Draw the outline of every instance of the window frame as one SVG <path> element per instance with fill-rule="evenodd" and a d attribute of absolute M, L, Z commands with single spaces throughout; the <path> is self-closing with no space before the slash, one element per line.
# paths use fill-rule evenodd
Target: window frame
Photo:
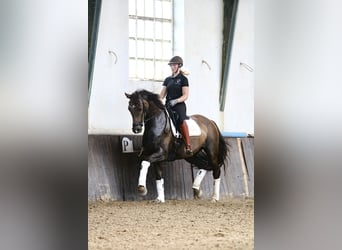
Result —
<path fill-rule="evenodd" d="M 174 47 L 174 0 L 153 0 L 153 16 L 146 16 L 146 0 L 129 0 L 129 6 L 131 1 L 134 1 L 135 12 L 133 16 L 129 7 L 128 19 L 129 21 L 133 20 L 135 24 L 134 36 L 131 36 L 131 28 L 129 24 L 128 46 L 129 54 L 128 58 L 129 64 L 129 80 L 137 81 L 141 81 L 162 82 L 164 77 L 168 71 L 167 67 L 166 67 L 169 57 L 173 55 Z M 158 17 L 155 10 L 156 2 L 161 2 L 162 6 L 164 2 L 169 2 L 171 6 L 170 12 L 171 16 L 167 18 L 163 16 L 163 7 L 161 13 L 162 17 Z M 146 21 L 151 21 L 153 25 L 153 37 L 146 37 Z M 145 53 L 146 51 L 146 46 L 147 42 L 153 44 L 153 50 L 152 57 L 147 57 Z M 144 1 L 143 5 L 144 7 L 143 15 L 138 15 L 137 1 Z M 169 38 L 164 38 L 165 27 L 163 27 L 165 23 L 170 23 L 170 34 Z M 144 51 L 143 56 L 138 56 L 138 41 L 143 42 Z M 151 62 L 153 63 L 153 71 L 152 78 L 147 72 L 147 63 Z M 143 22 L 143 36 L 138 36 L 139 31 L 138 28 L 138 20 Z M 161 58 L 156 58 L 156 52 L 157 42 L 161 44 Z M 161 28 L 161 38 L 157 38 L 156 31 L 156 24 L 159 23 Z M 138 64 L 142 63 L 144 68 L 142 72 L 144 74 L 140 74 L 138 70 Z M 170 48 L 170 52 L 167 56 L 164 53 L 166 43 Z M 131 43 L 133 43 L 135 47 L 135 54 L 131 55 Z M 159 76 L 157 72 L 159 66 L 162 72 Z M 135 69 L 130 68 L 132 61 L 135 65 Z M 135 73 L 131 73 L 134 69 Z"/>

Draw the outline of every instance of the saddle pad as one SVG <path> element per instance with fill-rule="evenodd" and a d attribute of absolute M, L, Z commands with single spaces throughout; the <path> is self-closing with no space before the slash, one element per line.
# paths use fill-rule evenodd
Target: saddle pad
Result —
<path fill-rule="evenodd" d="M 200 136 L 201 134 L 201 130 L 198 124 L 191 118 L 187 120 L 185 120 L 188 126 L 189 131 L 189 135 L 192 136 Z M 173 123 L 171 121 L 171 126 L 173 134 L 177 136 L 180 133 L 176 132 L 176 129 Z"/>
<path fill-rule="evenodd" d="M 192 136 L 200 136 L 201 134 L 201 130 L 199 126 L 194 120 L 190 118 L 191 119 L 185 120 L 188 126 L 189 130 L 189 135 Z"/>

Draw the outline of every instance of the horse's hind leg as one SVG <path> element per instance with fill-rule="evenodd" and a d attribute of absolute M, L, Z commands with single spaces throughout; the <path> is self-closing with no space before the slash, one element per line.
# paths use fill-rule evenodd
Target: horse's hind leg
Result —
<path fill-rule="evenodd" d="M 197 151 L 196 155 L 190 158 L 186 158 L 186 161 L 198 167 L 199 168 L 199 172 L 198 170 L 192 186 L 195 200 L 196 199 L 200 199 L 202 195 L 202 192 L 200 188 L 200 185 L 207 171 L 208 170 L 202 169 L 208 167 L 208 163 L 209 163 L 207 154 L 206 153 L 204 150 L 202 150 L 198 152 Z"/>
<path fill-rule="evenodd" d="M 213 169 L 214 187 L 214 192 L 212 198 L 212 202 L 216 202 L 219 200 L 220 192 L 220 168 L 218 162 L 218 155 L 217 157 L 218 152 L 219 148 L 218 150 L 219 145 L 216 144 L 216 141 L 211 141 L 208 145 L 205 151 L 206 151 L 207 154 L 211 165 Z"/>
<path fill-rule="evenodd" d="M 200 169 L 197 173 L 192 187 L 194 192 L 194 198 L 196 199 L 200 199 L 202 195 L 202 191 L 200 189 L 200 185 L 203 179 L 204 178 L 207 171 L 208 170 Z"/>
<path fill-rule="evenodd" d="M 158 195 L 155 201 L 159 203 L 159 202 L 163 203 L 165 202 L 164 189 L 164 179 L 162 177 L 162 171 L 160 163 L 155 163 L 156 180 L 156 184 L 157 192 Z"/>
<path fill-rule="evenodd" d="M 219 200 L 220 192 L 220 169 L 218 166 L 217 168 L 213 170 L 214 186 L 214 192 L 212 198 L 212 202 L 217 202 Z"/>

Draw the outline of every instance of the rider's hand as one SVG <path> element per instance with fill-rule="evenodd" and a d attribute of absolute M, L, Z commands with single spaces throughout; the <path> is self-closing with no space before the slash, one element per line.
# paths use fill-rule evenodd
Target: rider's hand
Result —
<path fill-rule="evenodd" d="M 172 99 L 174 100 L 170 100 L 169 103 L 172 108 L 174 106 L 178 103 L 178 99 Z"/>

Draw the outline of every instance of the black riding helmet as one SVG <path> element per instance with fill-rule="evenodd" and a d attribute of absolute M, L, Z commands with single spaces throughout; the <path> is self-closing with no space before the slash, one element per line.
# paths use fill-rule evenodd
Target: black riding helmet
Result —
<path fill-rule="evenodd" d="M 169 61 L 168 65 L 173 64 L 178 64 L 181 68 L 183 65 L 183 59 L 179 56 L 175 56 Z"/>

